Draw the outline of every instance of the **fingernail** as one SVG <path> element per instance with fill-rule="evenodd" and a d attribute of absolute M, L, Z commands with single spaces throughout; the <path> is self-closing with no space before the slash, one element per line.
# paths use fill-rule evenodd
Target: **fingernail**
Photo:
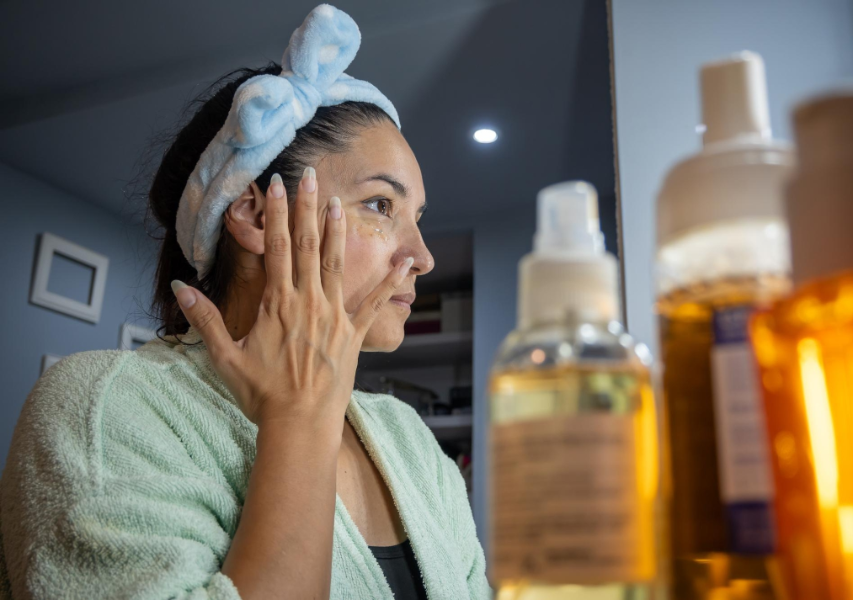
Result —
<path fill-rule="evenodd" d="M 408 257 L 403 263 L 399 269 L 401 274 L 403 275 L 407 274 L 414 262 L 414 257 Z"/>
<path fill-rule="evenodd" d="M 329 206 L 329 211 L 331 218 L 337 220 L 341 218 L 342 212 L 341 205 L 341 201 L 339 197 L 334 196 L 330 199 Z"/>
<path fill-rule="evenodd" d="M 180 280 L 173 280 L 171 283 L 171 287 L 181 308 L 186 309 L 190 308 L 196 303 L 196 295 L 192 289 Z"/>
<path fill-rule="evenodd" d="M 307 166 L 303 173 L 303 186 L 305 190 L 310 193 L 315 191 L 316 187 L 316 173 L 313 167 Z"/>
<path fill-rule="evenodd" d="M 283 198 L 285 190 L 283 184 L 281 176 L 277 173 L 272 175 L 270 186 L 270 190 L 273 196 L 277 198 Z"/>

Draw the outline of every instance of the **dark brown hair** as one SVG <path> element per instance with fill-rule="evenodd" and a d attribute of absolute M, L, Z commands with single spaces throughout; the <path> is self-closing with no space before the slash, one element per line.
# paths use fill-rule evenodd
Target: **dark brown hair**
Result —
<path fill-rule="evenodd" d="M 221 78 L 190 104 L 190 111 L 195 108 L 193 116 L 171 140 L 154 177 L 148 193 L 148 211 L 161 228 L 161 245 L 157 266 L 151 312 L 160 322 L 158 335 L 172 335 L 185 333 L 189 326 L 173 295 L 170 281 L 178 279 L 200 290 L 222 310 L 235 274 L 234 240 L 222 225 L 213 265 L 206 276 L 199 280 L 196 271 L 186 259 L 177 241 L 176 218 L 179 202 L 187 181 L 202 153 L 223 125 L 229 112 L 236 91 L 242 83 L 254 76 L 265 74 L 279 75 L 281 66 L 271 63 L 262 69 L 240 69 Z M 345 152 L 362 129 L 393 120 L 377 105 L 360 102 L 345 102 L 339 105 L 319 108 L 310 122 L 298 130 L 294 139 L 255 181 L 260 189 L 266 191 L 273 173 L 281 174 L 289 199 L 294 197 L 305 167 L 316 163 L 325 154 Z"/>

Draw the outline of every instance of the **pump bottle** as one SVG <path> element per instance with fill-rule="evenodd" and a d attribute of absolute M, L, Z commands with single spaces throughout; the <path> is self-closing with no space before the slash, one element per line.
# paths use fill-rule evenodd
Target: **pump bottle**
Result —
<path fill-rule="evenodd" d="M 533 252 L 523 258 L 519 267 L 518 326 L 504 341 L 493 364 L 490 383 L 490 428 L 491 534 L 489 576 L 501 600 L 658 598 L 659 462 L 655 404 L 649 379 L 650 356 L 645 346 L 635 344 L 620 326 L 617 265 L 613 256 L 605 253 L 598 218 L 597 196 L 593 187 L 583 182 L 568 182 L 543 189 L 538 195 L 538 227 Z"/>
<path fill-rule="evenodd" d="M 672 488 L 667 491 L 670 518 L 673 595 L 680 600 L 732 597 L 779 598 L 774 586 L 773 484 L 767 452 L 764 415 L 747 328 L 752 312 L 789 292 L 789 241 L 782 200 L 783 187 L 795 159 L 790 146 L 771 137 L 763 61 L 757 54 L 747 52 L 704 66 L 701 71 L 702 113 L 705 127 L 703 151 L 680 162 L 667 174 L 658 199 L 657 306 L 663 368 L 663 390 Z"/>

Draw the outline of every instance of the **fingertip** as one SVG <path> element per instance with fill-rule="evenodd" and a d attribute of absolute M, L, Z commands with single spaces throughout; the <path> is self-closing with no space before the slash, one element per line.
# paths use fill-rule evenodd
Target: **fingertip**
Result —
<path fill-rule="evenodd" d="M 340 197 L 334 196 L 330 199 L 329 206 L 329 213 L 330 217 L 334 220 L 340 220 L 342 217 L 342 210 Z"/>
<path fill-rule="evenodd" d="M 279 173 L 274 173 L 271 178 L 269 190 L 271 195 L 276 198 L 283 198 L 285 194 L 285 189 L 283 185 L 283 181 Z"/>
<path fill-rule="evenodd" d="M 197 299 L 194 289 L 178 279 L 171 282 L 171 287 L 179 305 L 184 311 L 192 307 L 196 303 Z"/>
<path fill-rule="evenodd" d="M 303 172 L 302 184 L 303 188 L 306 192 L 311 193 L 315 192 L 317 187 L 316 176 L 316 172 L 314 168 L 308 165 Z"/>
<path fill-rule="evenodd" d="M 405 276 L 411 268 L 414 262 L 414 257 L 407 257 L 403 262 L 398 269 L 398 271 L 401 276 Z"/>

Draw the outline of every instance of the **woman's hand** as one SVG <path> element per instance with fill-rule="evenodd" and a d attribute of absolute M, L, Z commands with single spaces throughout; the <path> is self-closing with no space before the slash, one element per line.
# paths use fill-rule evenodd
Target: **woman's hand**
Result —
<path fill-rule="evenodd" d="M 299 186 L 295 206 L 293 236 L 288 231 L 288 203 L 280 175 L 274 175 L 266 195 L 263 215 L 266 283 L 255 324 L 243 340 L 233 341 L 216 306 L 199 291 L 177 282 L 173 284 L 179 304 L 188 321 L 200 334 L 208 349 L 213 367 L 234 396 L 245 415 L 256 424 L 284 419 L 343 417 L 352 391 L 358 356 L 364 337 L 374 320 L 408 273 L 413 261 L 410 257 L 394 268 L 351 316 L 345 312 L 342 289 L 346 234 L 346 219 L 337 196 L 331 199 L 325 221 L 325 234 L 322 249 L 318 227 L 318 192 L 314 168 L 308 167 Z"/>

